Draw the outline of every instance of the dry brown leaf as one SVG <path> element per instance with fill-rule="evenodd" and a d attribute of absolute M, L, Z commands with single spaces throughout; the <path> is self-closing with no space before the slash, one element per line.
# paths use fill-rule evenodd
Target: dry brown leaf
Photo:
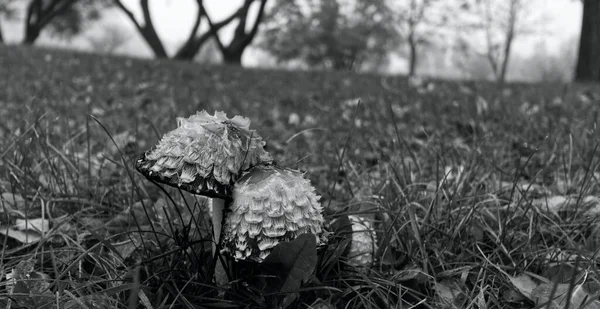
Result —
<path fill-rule="evenodd" d="M 509 279 L 513 285 L 520 293 L 526 297 L 531 300 L 533 296 L 532 293 L 537 286 L 538 288 L 538 284 L 534 282 L 532 278 L 528 275 L 526 274 L 522 274 L 516 277 L 508 276 Z"/>
<path fill-rule="evenodd" d="M 4 225 L 6 226 L 0 226 L 0 234 L 2 234 L 12 238 L 22 243 L 28 244 L 35 243 L 40 241 L 42 237 L 39 233 L 31 230 L 23 230 L 25 231 L 18 230 L 13 227 Z"/>
<path fill-rule="evenodd" d="M 583 284 L 576 285 L 572 288 L 570 296 L 569 293 L 569 284 L 559 284 L 550 282 L 542 284 L 535 289 L 532 293 L 536 305 L 541 305 L 546 306 L 543 308 L 556 309 L 574 309 L 581 308 L 583 305 L 588 303 L 592 296 L 584 288 Z M 596 300 L 584 308 L 600 308 L 600 303 Z M 570 306 L 566 307 L 568 301 Z"/>
<path fill-rule="evenodd" d="M 0 194 L 0 213 L 12 214 L 16 214 L 22 217 L 26 217 L 22 210 L 24 210 L 26 205 L 25 200 L 20 194 L 7 193 L 9 192 Z"/>
<path fill-rule="evenodd" d="M 465 296 L 459 287 L 457 282 L 450 280 L 442 280 L 434 283 L 434 289 L 436 290 L 438 298 L 441 300 L 444 305 L 449 305 L 453 308 L 459 308 L 461 303 Z"/>
<path fill-rule="evenodd" d="M 15 229 L 23 231 L 30 231 L 37 232 L 43 234 L 48 232 L 50 228 L 50 220 L 43 218 L 36 218 L 34 219 L 16 219 L 15 223 L 13 226 Z"/>

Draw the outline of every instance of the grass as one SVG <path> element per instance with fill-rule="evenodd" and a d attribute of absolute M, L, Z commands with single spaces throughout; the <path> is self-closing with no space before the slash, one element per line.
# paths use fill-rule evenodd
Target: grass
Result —
<path fill-rule="evenodd" d="M 533 308 L 547 297 L 540 291 L 551 282 L 549 294 L 558 294 L 565 285 L 570 296 L 583 286 L 588 300 L 599 294 L 597 268 L 599 188 L 598 120 L 600 87 L 594 85 L 510 84 L 502 92 L 488 82 L 428 80 L 420 84 L 402 77 L 332 72 L 293 72 L 198 65 L 180 62 L 141 60 L 19 47 L 0 47 L 0 65 L 4 78 L 0 79 L 0 221 L 2 248 L 0 256 L 0 305 L 30 308 L 255 308 L 272 306 L 257 287 L 235 283 L 226 291 L 212 283 L 213 264 L 205 200 L 150 183 L 132 169 L 132 159 L 156 143 L 162 134 L 176 127 L 175 117 L 185 117 L 202 109 L 249 117 L 278 164 L 303 170 L 318 190 L 329 221 L 356 213 L 374 222 L 378 243 L 374 261 L 366 270 L 351 268 L 340 258 L 344 250 L 330 251 L 336 263 L 319 262 L 318 270 L 289 307 L 301 308 Z M 37 224 L 49 224 L 48 230 L 32 231 Z M 545 307 L 564 308 L 564 302 Z"/>

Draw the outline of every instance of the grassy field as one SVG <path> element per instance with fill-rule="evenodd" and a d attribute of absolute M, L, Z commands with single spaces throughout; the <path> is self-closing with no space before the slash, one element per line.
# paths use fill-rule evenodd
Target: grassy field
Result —
<path fill-rule="evenodd" d="M 280 306 L 292 308 L 558 308 L 599 307 L 595 300 L 600 293 L 597 250 L 600 240 L 599 134 L 600 89 L 597 85 L 553 84 L 544 85 L 510 84 L 502 91 L 493 84 L 479 81 L 411 80 L 404 77 L 330 72 L 295 72 L 200 65 L 183 62 L 138 60 L 23 47 L 0 47 L 0 254 L 0 306 L 16 308 L 254 308 Z M 330 226 L 334 235 L 327 263 L 321 255 L 317 269 L 301 289 L 285 295 L 267 294 L 253 281 L 239 277 L 225 288 L 214 285 L 205 200 L 150 183 L 132 168 L 133 159 L 157 143 L 161 135 L 176 127 L 176 117 L 186 117 L 202 109 L 249 117 L 279 165 L 301 169 L 317 188 L 329 222 L 355 214 L 371 220 L 378 236 L 372 264 L 355 268 L 345 261 L 350 234 Z"/>

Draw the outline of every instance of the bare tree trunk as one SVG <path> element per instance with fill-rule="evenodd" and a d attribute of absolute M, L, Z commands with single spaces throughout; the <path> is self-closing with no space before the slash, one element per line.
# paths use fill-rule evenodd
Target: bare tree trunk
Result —
<path fill-rule="evenodd" d="M 157 58 L 166 58 L 168 57 L 165 49 L 153 25 L 152 19 L 150 14 L 148 0 L 140 0 L 142 11 L 144 16 L 145 24 L 143 28 L 143 35 L 150 46 L 154 52 Z"/>
<path fill-rule="evenodd" d="M 229 64 L 240 65 L 241 67 L 241 62 L 242 54 L 255 37 L 258 30 L 259 26 L 262 21 L 267 0 L 260 0 L 260 5 L 257 17 L 250 31 L 251 32 L 246 32 L 246 24 L 247 16 L 250 6 L 255 0 L 245 0 L 243 5 L 239 12 L 239 21 L 234 33 L 234 37 L 227 47 L 222 43 L 218 35 L 218 30 L 207 15 L 207 19 L 220 51 L 222 53 L 224 62 Z"/>
<path fill-rule="evenodd" d="M 517 16 L 519 8 L 518 7 L 520 0 L 511 0 L 509 11 L 509 15 L 508 28 L 506 34 L 502 60 L 501 67 L 497 80 L 500 86 L 503 86 L 505 82 L 507 70 L 510 59 L 510 54 L 515 32 L 515 24 L 516 26 L 518 16 Z"/>
<path fill-rule="evenodd" d="M 596 0 L 583 0 L 583 16 L 580 41 L 577 64 L 575 72 L 575 81 L 600 81 L 600 1 Z"/>
<path fill-rule="evenodd" d="M 409 63 L 409 76 L 414 76 L 416 72 L 417 54 L 417 48 L 414 36 L 414 33 L 411 32 L 408 37 L 408 38 L 410 53 L 409 58 L 410 56 Z"/>
<path fill-rule="evenodd" d="M 30 45 L 34 44 L 37 39 L 38 38 L 40 33 L 39 30 L 34 27 L 27 27 L 25 37 L 22 43 L 26 45 Z"/>
<path fill-rule="evenodd" d="M 25 30 L 25 35 L 23 43 L 29 45 L 33 44 L 39 36 L 43 28 L 47 26 L 55 17 L 66 11 L 68 8 L 76 2 L 72 0 L 53 0 L 49 1 L 37 0 L 32 0 L 29 4 L 27 8 Z"/>
<path fill-rule="evenodd" d="M 244 50 L 234 50 L 234 51 L 223 53 L 223 62 L 227 64 L 239 66 L 243 65 L 242 64 L 242 55 Z"/>
<path fill-rule="evenodd" d="M 42 4 L 43 4 L 41 0 L 35 0 L 31 1 L 27 8 L 26 22 L 25 27 L 25 34 L 23 44 L 29 45 L 33 44 L 39 35 L 39 30 L 37 26 L 42 10 Z"/>
<path fill-rule="evenodd" d="M 193 60 L 196 55 L 200 49 L 212 36 L 216 35 L 216 31 L 218 31 L 223 27 L 230 23 L 239 15 L 241 11 L 239 10 L 234 13 L 224 20 L 218 23 L 213 25 L 209 31 L 198 37 L 196 36 L 196 32 L 199 24 L 201 15 L 199 15 L 193 30 L 190 36 L 186 42 L 175 54 L 174 59 L 187 60 Z M 206 15 L 206 13 L 202 4 L 202 0 L 198 0 L 199 10 L 199 14 Z"/>
<path fill-rule="evenodd" d="M 207 33 L 198 38 L 195 38 L 194 40 L 186 42 L 186 44 L 181 47 L 176 53 L 173 57 L 173 59 L 184 60 L 193 60 L 196 56 L 199 50 L 210 37 L 211 35 Z"/>
<path fill-rule="evenodd" d="M 418 11 L 417 1 L 411 0 L 410 5 L 410 15 L 408 21 L 408 28 L 409 58 L 409 76 L 413 76 L 415 75 L 417 59 L 417 42 L 415 36 L 416 27 L 422 16 L 423 10 Z"/>
<path fill-rule="evenodd" d="M 132 12 L 127 9 L 120 0 L 114 0 L 117 5 L 135 25 L 139 32 L 152 50 L 157 58 L 168 58 L 166 51 L 153 25 L 152 19 L 150 14 L 148 0 L 140 0 L 140 5 L 141 5 L 144 18 L 144 25 L 140 24 L 135 17 Z"/>

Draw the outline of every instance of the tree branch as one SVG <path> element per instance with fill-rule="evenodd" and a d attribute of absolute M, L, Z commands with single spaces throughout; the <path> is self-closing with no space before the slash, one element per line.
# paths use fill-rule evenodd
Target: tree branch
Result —
<path fill-rule="evenodd" d="M 261 0 L 261 1 L 258 13 L 254 24 L 251 30 L 245 37 L 243 43 L 244 46 L 247 46 L 252 41 L 256 34 L 258 30 L 260 23 L 261 23 L 264 16 L 264 13 L 267 0 Z"/>
<path fill-rule="evenodd" d="M 518 10 L 519 0 L 511 0 L 510 5 L 508 24 L 508 28 L 506 34 L 501 69 L 500 74 L 498 77 L 498 81 L 503 85 L 505 78 L 509 61 L 510 54 L 512 43 L 514 39 L 515 33 L 515 27 L 517 22 L 518 16 Z"/>
<path fill-rule="evenodd" d="M 234 38 L 243 37 L 246 35 L 245 30 L 246 23 L 248 11 L 250 6 L 253 2 L 255 0 L 245 0 L 240 12 L 238 25 L 237 26 L 234 32 Z"/>
<path fill-rule="evenodd" d="M 154 28 L 149 8 L 148 0 L 140 0 L 140 4 L 141 6 L 144 19 L 144 27 L 143 25 L 144 30 L 149 31 L 149 30 L 154 31 Z"/>
<path fill-rule="evenodd" d="M 129 18 L 135 25 L 139 32 L 145 40 L 154 53 L 156 57 L 161 58 L 167 58 L 168 56 L 162 42 L 158 36 L 154 28 L 150 12 L 148 0 L 140 0 L 140 7 L 141 5 L 144 21 L 144 25 L 141 25 L 136 19 L 132 12 L 126 8 L 120 0 L 114 0 L 117 5 Z"/>
<path fill-rule="evenodd" d="M 144 30 L 142 26 L 139 23 L 132 12 L 124 6 L 124 4 L 119 0 L 114 0 L 115 3 L 125 14 L 134 24 L 138 30 L 138 31 L 143 32 Z"/>
<path fill-rule="evenodd" d="M 193 57 L 204 43 L 212 36 L 214 36 L 218 45 L 222 46 L 222 43 L 219 39 L 217 33 L 220 29 L 228 24 L 236 18 L 239 14 L 239 10 L 234 13 L 224 20 L 215 24 L 213 24 L 208 14 L 203 5 L 202 0 L 197 0 L 198 5 L 200 10 L 206 18 L 209 24 L 210 28 L 207 32 L 198 37 L 194 36 L 191 41 L 189 41 L 179 49 L 176 53 L 174 57 L 176 59 L 192 59 Z"/>
<path fill-rule="evenodd" d="M 203 8 L 204 14 L 208 22 L 210 30 L 209 31 L 210 35 L 214 37 L 217 44 L 217 45 L 221 51 L 222 52 L 226 51 L 226 47 L 223 44 L 218 35 L 218 31 L 224 26 L 228 24 L 236 18 L 238 17 L 238 15 L 242 13 L 242 9 L 239 9 L 233 14 L 224 20 L 216 24 L 213 24 L 211 19 L 207 11 Z"/>
<path fill-rule="evenodd" d="M 33 22 L 34 16 L 35 15 L 39 16 L 41 8 L 41 1 L 37 0 L 35 0 L 30 3 L 27 8 L 26 26 L 27 28 L 31 28 L 33 26 Z"/>
<path fill-rule="evenodd" d="M 492 40 L 491 25 L 492 19 L 490 10 L 490 6 L 488 2 L 486 2 L 485 11 L 485 18 L 486 18 L 484 27 L 485 27 L 486 34 L 487 56 L 489 62 L 495 77 L 498 78 L 498 67 L 497 60 L 493 53 L 494 49 L 492 45 Z"/>
<path fill-rule="evenodd" d="M 40 16 L 38 16 L 38 20 L 37 25 L 40 29 L 45 27 L 49 23 L 57 16 L 66 11 L 69 7 L 75 3 L 75 1 L 67 0 L 63 1 L 52 1 L 48 8 L 42 12 Z"/>

